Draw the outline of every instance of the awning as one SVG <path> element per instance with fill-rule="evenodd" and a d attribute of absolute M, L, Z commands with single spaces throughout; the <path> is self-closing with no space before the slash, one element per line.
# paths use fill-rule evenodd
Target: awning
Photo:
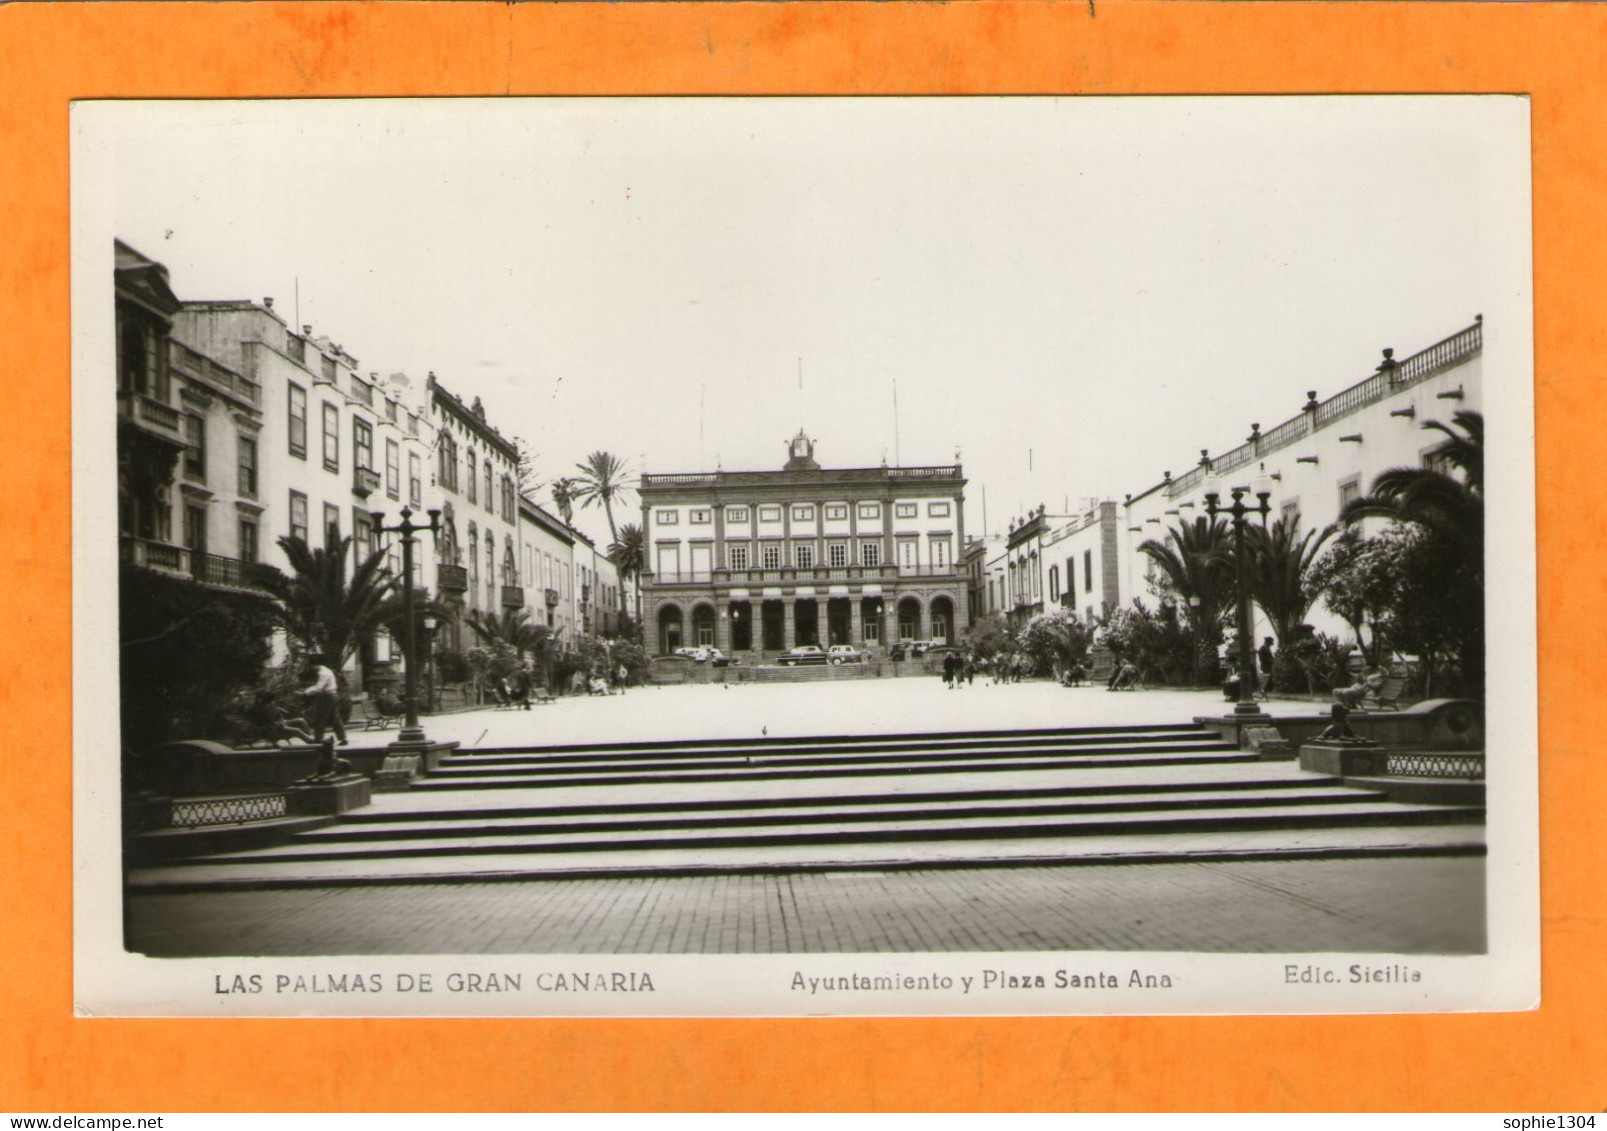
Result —
<path fill-rule="evenodd" d="M 802 598 L 812 598 L 816 595 L 814 587 L 800 586 L 794 589 L 795 597 Z"/>
<path fill-rule="evenodd" d="M 848 586 L 844 585 L 833 585 L 828 587 L 828 595 L 833 596 L 847 596 L 850 592 Z"/>
<path fill-rule="evenodd" d="M 777 587 L 765 587 L 762 591 L 763 598 L 778 598 L 782 597 L 782 590 Z"/>
<path fill-rule="evenodd" d="M 745 588 L 741 589 L 733 589 L 729 591 L 729 598 L 732 600 L 744 600 L 749 598 L 749 591 Z"/>
<path fill-rule="evenodd" d="M 866 584 L 861 587 L 862 596 L 877 596 L 882 594 L 882 587 L 878 584 Z"/>

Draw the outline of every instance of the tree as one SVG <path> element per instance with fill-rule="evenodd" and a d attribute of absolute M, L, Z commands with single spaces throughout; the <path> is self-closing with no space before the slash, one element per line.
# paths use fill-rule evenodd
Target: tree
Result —
<path fill-rule="evenodd" d="M 573 507 L 575 499 L 574 486 L 574 481 L 568 478 L 559 478 L 551 484 L 551 492 L 553 501 L 566 525 L 572 525 L 573 519 Z"/>
<path fill-rule="evenodd" d="M 600 502 L 607 516 L 612 542 L 616 543 L 620 540 L 613 513 L 613 505 L 616 500 L 623 500 L 632 483 L 624 463 L 612 454 L 602 450 L 591 452 L 584 463 L 576 465 L 580 475 L 572 481 L 572 496 L 585 507 Z"/>
<path fill-rule="evenodd" d="M 271 653 L 270 638 L 278 619 L 273 604 L 263 596 L 212 589 L 190 580 L 180 580 L 131 566 L 122 566 L 119 576 L 119 629 L 122 744 L 126 751 L 140 751 L 164 741 L 202 737 L 232 742 L 262 736 L 237 710 L 241 697 L 262 682 Z"/>
<path fill-rule="evenodd" d="M 483 644 L 490 645 L 502 644 L 512 648 L 521 655 L 528 654 L 538 657 L 543 655 L 552 636 L 551 628 L 531 623 L 526 609 L 508 610 L 495 614 L 476 609 L 467 614 L 464 623 Z"/>
<path fill-rule="evenodd" d="M 1402 565 L 1415 572 L 1400 574 L 1409 591 L 1403 594 L 1409 604 L 1399 609 L 1420 646 L 1442 631 L 1470 696 L 1484 696 L 1485 644 L 1484 597 L 1483 418 L 1478 412 L 1458 411 L 1450 426 L 1432 420 L 1423 426 L 1447 437 L 1429 455 L 1433 466 L 1393 468 L 1378 475 L 1368 494 L 1349 503 L 1340 518 L 1350 526 L 1375 517 L 1414 527 L 1423 532 L 1423 541 L 1407 545 Z M 1425 623 L 1419 615 L 1426 604 L 1437 609 L 1435 624 Z"/>
<path fill-rule="evenodd" d="M 1061 609 L 1054 609 L 1033 617 L 1022 631 L 1020 638 L 1021 648 L 1033 661 L 1037 671 L 1047 670 L 1061 678 L 1069 668 L 1084 661 L 1091 636 L 1089 629 L 1074 616 Z"/>
<path fill-rule="evenodd" d="M 289 575 L 271 566 L 260 567 L 258 584 L 277 601 L 281 621 L 289 637 L 308 652 L 322 655 L 339 680 L 344 680 L 343 669 L 363 641 L 385 625 L 393 607 L 388 604 L 398 583 L 384 568 L 385 551 L 375 550 L 348 572 L 347 563 L 353 539 L 345 537 L 333 548 L 312 549 L 300 537 L 286 536 L 277 540 L 292 567 Z"/>
<path fill-rule="evenodd" d="M 978 659 L 988 659 L 1009 651 L 1012 646 L 1011 634 L 1004 618 L 998 613 L 989 613 L 980 618 L 967 634 L 967 644 L 971 655 Z"/>
<path fill-rule="evenodd" d="M 1150 539 L 1139 545 L 1139 552 L 1151 559 L 1164 575 L 1162 589 L 1177 598 L 1187 618 L 1195 646 L 1192 681 L 1196 684 L 1214 683 L 1224 615 L 1233 603 L 1235 587 L 1234 561 L 1228 525 L 1223 520 L 1202 518 L 1169 529 L 1165 542 Z"/>
<path fill-rule="evenodd" d="M 1333 527 L 1299 534 L 1299 520 L 1297 515 L 1289 520 L 1280 518 L 1268 527 L 1253 526 L 1247 531 L 1249 552 L 1248 572 L 1252 597 L 1270 621 L 1281 651 L 1292 644 L 1311 607 L 1321 594 L 1320 577 L 1315 569 L 1322 547 L 1335 532 Z"/>
<path fill-rule="evenodd" d="M 515 437 L 517 456 L 516 481 L 519 494 L 524 497 L 532 494 L 540 487 L 537 463 L 539 455 L 525 439 Z"/>
<path fill-rule="evenodd" d="M 645 535 L 641 527 L 634 523 L 627 523 L 620 528 L 617 540 L 608 548 L 608 556 L 623 582 L 632 586 L 635 600 L 635 622 L 639 625 L 641 621 L 641 595 L 639 579 L 646 566 L 646 550 Z"/>
<path fill-rule="evenodd" d="M 1360 649 L 1369 664 L 1381 663 L 1387 656 L 1402 567 L 1400 543 L 1392 538 L 1365 538 L 1354 528 L 1343 532 L 1313 566 L 1310 580 L 1319 589 L 1324 604 L 1350 626 Z"/>
<path fill-rule="evenodd" d="M 1129 661 L 1137 667 L 1144 682 L 1172 685 L 1181 683 L 1194 669 L 1197 657 L 1192 630 L 1177 616 L 1175 602 L 1168 600 L 1163 602 L 1158 611 L 1152 612 L 1136 597 L 1131 608 L 1115 609 L 1103 624 L 1104 641 L 1117 659 Z"/>

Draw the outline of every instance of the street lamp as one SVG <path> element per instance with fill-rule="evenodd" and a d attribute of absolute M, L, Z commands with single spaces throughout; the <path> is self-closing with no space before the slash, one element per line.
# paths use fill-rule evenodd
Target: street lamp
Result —
<path fill-rule="evenodd" d="M 432 712 L 438 710 L 438 698 L 435 687 L 433 657 L 435 635 L 438 625 L 437 617 L 427 614 L 422 621 L 426 636 L 425 660 L 426 668 L 426 708 Z"/>
<path fill-rule="evenodd" d="M 1239 719 L 1260 717 L 1264 714 L 1255 700 L 1254 660 L 1250 616 L 1250 599 L 1245 540 L 1245 519 L 1258 513 L 1264 521 L 1270 510 L 1271 480 L 1263 474 L 1257 476 L 1252 486 L 1234 486 L 1230 488 L 1231 505 L 1221 505 L 1221 478 L 1214 473 L 1206 479 L 1205 506 L 1212 519 L 1220 515 L 1229 516 L 1233 524 L 1237 598 L 1236 630 L 1239 677 L 1239 700 L 1234 709 L 1234 717 Z M 1258 501 L 1254 505 L 1244 502 L 1245 496 L 1253 493 Z"/>
<path fill-rule="evenodd" d="M 402 535 L 403 565 L 403 599 L 408 661 L 405 673 L 405 721 L 397 742 L 407 744 L 421 744 L 428 741 L 418 719 L 417 698 L 416 630 L 412 576 L 414 534 L 425 530 L 437 535 L 440 528 L 440 510 L 428 510 L 429 524 L 413 524 L 411 508 L 404 506 L 401 510 L 401 522 L 389 528 L 383 525 L 384 512 L 371 512 L 371 519 L 376 533 L 396 533 Z"/>

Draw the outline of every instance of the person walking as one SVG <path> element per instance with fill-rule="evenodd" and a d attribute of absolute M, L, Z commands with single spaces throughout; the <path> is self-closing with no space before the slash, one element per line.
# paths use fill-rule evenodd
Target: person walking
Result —
<path fill-rule="evenodd" d="M 1256 654 L 1261 680 L 1260 692 L 1263 697 L 1269 694 L 1272 689 L 1275 658 L 1273 647 L 1273 637 L 1267 636 L 1263 641 Z"/>
<path fill-rule="evenodd" d="M 309 684 L 300 693 L 306 698 L 316 741 L 322 742 L 326 727 L 331 727 L 341 746 L 349 743 L 340 715 L 338 686 L 334 675 L 322 655 L 311 660 L 308 670 L 311 678 Z"/>
<path fill-rule="evenodd" d="M 955 656 L 951 653 L 945 653 L 942 665 L 942 677 L 947 689 L 952 690 L 954 686 L 955 664 Z"/>

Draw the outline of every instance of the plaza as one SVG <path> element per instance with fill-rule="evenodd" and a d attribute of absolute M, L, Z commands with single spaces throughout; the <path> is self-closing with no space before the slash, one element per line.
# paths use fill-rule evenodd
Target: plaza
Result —
<path fill-rule="evenodd" d="M 423 840 L 414 857 L 397 841 L 328 845 L 318 859 L 287 852 L 252 854 L 134 872 L 128 902 L 128 947 L 155 955 L 401 953 L 727 953 L 1111 949 L 1227 951 L 1369 950 L 1396 953 L 1478 953 L 1484 945 L 1482 829 L 1477 823 L 1366 823 L 1342 827 L 1236 824 L 1221 793 L 1201 803 L 1195 789 L 1296 794 L 1325 786 L 1290 763 L 1190 764 L 1180 755 L 1149 765 L 953 766 L 912 773 L 905 766 L 873 766 L 861 776 L 704 781 L 695 772 L 616 784 L 586 779 L 374 795 L 373 811 L 402 837 L 438 835 L 425 826 L 433 811 L 447 809 L 461 833 L 444 856 Z M 471 711 L 426 719 L 431 739 L 459 741 L 477 753 L 453 761 L 497 765 L 499 751 L 782 739 L 1129 728 L 1223 713 L 1217 693 L 1173 690 L 1116 693 L 1039 681 L 949 689 L 933 678 L 636 688 L 622 696 L 569 698 L 527 711 Z M 938 813 L 953 796 L 995 795 L 1005 789 L 1042 801 L 1059 793 L 1177 789 L 1189 805 L 1214 804 L 1182 832 L 1111 830 L 925 842 L 920 834 L 888 841 L 825 840 L 655 849 L 557 844 L 559 811 L 612 810 L 627 828 L 640 824 L 634 809 L 693 810 L 717 796 L 727 806 L 789 805 L 804 816 L 826 790 L 836 803 Z M 1310 702 L 1274 699 L 1267 708 L 1276 719 L 1311 714 Z M 533 828 L 554 851 L 526 851 L 514 826 Z"/>

